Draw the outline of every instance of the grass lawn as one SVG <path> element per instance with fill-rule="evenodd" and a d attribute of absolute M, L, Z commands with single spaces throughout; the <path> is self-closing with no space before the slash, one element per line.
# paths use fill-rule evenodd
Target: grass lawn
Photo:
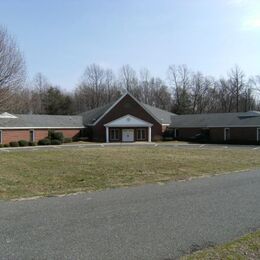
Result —
<path fill-rule="evenodd" d="M 238 149 L 229 150 L 209 149 L 177 148 L 157 147 L 116 147 L 94 148 L 79 148 L 61 149 L 51 150 L 24 151 L 5 153 L 0 153 L 0 199 L 6 199 L 41 195 L 45 195 L 69 193 L 81 191 L 90 191 L 123 186 L 134 185 L 172 180 L 180 180 L 203 175 L 221 173 L 230 171 L 260 168 L 260 151 L 256 150 Z"/>
<path fill-rule="evenodd" d="M 233 260 L 240 259 L 238 260 L 249 259 L 260 259 L 260 231 L 257 231 L 257 232 L 249 234 L 239 239 L 229 243 L 223 245 L 208 249 L 200 251 L 197 252 L 189 256 L 182 257 L 181 260 L 201 260 L 203 259 L 208 260 L 213 259 L 220 260 L 224 259 Z"/>

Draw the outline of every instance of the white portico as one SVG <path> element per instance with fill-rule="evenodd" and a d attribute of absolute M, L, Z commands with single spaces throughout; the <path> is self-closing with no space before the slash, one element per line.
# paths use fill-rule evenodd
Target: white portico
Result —
<path fill-rule="evenodd" d="M 146 141 L 151 142 L 151 130 L 152 124 L 143 120 L 128 114 L 104 125 L 106 128 L 106 141 L 107 143 L 111 141 L 127 142 L 142 141 Z"/>

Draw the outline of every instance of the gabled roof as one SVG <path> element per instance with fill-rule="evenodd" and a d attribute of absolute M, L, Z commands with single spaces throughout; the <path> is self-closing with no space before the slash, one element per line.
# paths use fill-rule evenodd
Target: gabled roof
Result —
<path fill-rule="evenodd" d="M 193 128 L 222 127 L 248 127 L 252 126 L 256 127 L 260 127 L 260 112 L 256 111 L 248 111 L 250 112 L 228 113 L 222 113 L 200 114 L 195 114 L 183 115 L 173 116 L 171 119 L 171 126 L 178 128 Z"/>
<path fill-rule="evenodd" d="M 96 108 L 85 112 L 80 115 L 83 117 L 83 124 L 86 125 L 90 125 L 95 123 L 100 117 L 104 115 L 106 111 L 108 111 L 110 107 L 112 107 L 115 102 L 111 102 L 113 103 L 110 103 L 101 107 Z"/>
<path fill-rule="evenodd" d="M 0 118 L 0 129 L 7 128 L 83 128 L 84 126 L 82 120 L 82 116 L 75 116 L 53 115 L 41 115 L 19 114 L 15 114 L 14 117 L 4 118 Z"/>
<path fill-rule="evenodd" d="M 138 101 L 138 100 L 129 93 L 126 93 L 117 100 L 104 106 L 82 113 L 84 125 L 94 125 L 99 121 L 110 111 L 127 95 L 128 95 L 132 98 L 149 114 L 157 121 L 161 124 L 170 124 L 171 122 L 171 117 L 175 115 L 177 115 L 167 111 L 148 105 Z"/>
<path fill-rule="evenodd" d="M 170 124 L 172 116 L 176 116 L 177 115 L 168 111 L 163 110 L 156 107 L 151 106 L 147 104 L 142 103 L 143 106 L 160 121 L 161 124 Z"/>

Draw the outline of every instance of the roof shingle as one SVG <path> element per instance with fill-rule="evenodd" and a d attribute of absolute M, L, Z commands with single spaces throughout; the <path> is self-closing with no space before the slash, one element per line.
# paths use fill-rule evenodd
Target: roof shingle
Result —
<path fill-rule="evenodd" d="M 41 115 L 19 114 L 15 114 L 15 118 L 0 118 L 0 128 L 3 127 L 9 127 L 16 128 L 14 127 L 20 128 L 18 127 L 25 128 L 25 127 L 32 128 L 62 128 L 60 127 L 69 128 L 83 128 L 84 126 L 82 120 L 82 116 L 75 116 L 53 115 Z"/>
<path fill-rule="evenodd" d="M 238 126 L 242 127 L 249 126 L 260 126 L 260 112 L 256 111 L 248 111 L 250 112 L 228 113 L 223 113 L 201 114 L 195 114 L 183 115 L 173 116 L 171 119 L 171 127 L 182 128 L 196 128 L 219 127 L 233 127 Z"/>

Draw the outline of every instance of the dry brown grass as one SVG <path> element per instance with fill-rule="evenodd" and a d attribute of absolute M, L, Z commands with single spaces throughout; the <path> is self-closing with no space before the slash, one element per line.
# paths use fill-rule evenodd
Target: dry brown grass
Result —
<path fill-rule="evenodd" d="M 241 260 L 245 260 L 249 259 L 251 260 L 256 259 L 260 259 L 260 231 L 249 234 L 239 239 L 223 245 L 212 248 L 199 251 L 189 256 L 182 257 L 181 260 L 212 260 L 212 259 L 216 260 L 220 260 L 225 259 L 234 260 L 238 259 Z"/>
<path fill-rule="evenodd" d="M 104 148 L 79 148 L 18 152 L 4 153 L 0 153 L 0 199 L 6 199 L 22 197 L 69 193 L 81 191 L 91 191 L 109 188 L 124 186 L 175 180 L 187 179 L 193 177 L 211 174 L 217 174 L 230 171 L 260 168 L 260 161 L 259 159 L 260 151 L 243 149 L 223 150 L 183 148 L 151 147 L 106 147 Z"/>

